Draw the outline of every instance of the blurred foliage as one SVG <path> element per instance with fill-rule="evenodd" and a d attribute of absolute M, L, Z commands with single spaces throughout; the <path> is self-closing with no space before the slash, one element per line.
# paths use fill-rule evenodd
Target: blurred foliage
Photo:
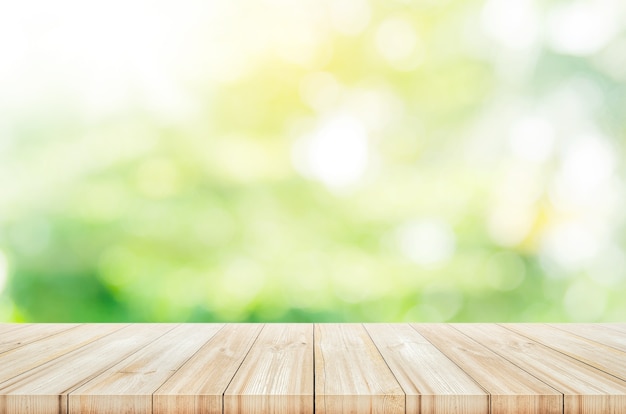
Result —
<path fill-rule="evenodd" d="M 60 2 L 10 3 L 0 6 L 0 321 L 625 321 L 626 291 L 624 152 L 626 148 L 626 3 L 612 0 L 547 1 L 381 0 L 314 0 L 110 2 L 95 4 L 65 0 Z"/>

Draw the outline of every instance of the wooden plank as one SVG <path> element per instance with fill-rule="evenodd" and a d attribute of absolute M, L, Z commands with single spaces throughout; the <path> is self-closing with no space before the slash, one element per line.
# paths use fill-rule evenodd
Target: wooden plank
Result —
<path fill-rule="evenodd" d="M 187 324 L 179 326 L 163 335 L 135 353 L 75 390 L 69 396 L 69 413 L 111 414 L 125 412 L 148 414 L 152 412 L 152 394 L 224 326 L 223 324 Z"/>
<path fill-rule="evenodd" d="M 4 333 L 30 325 L 31 324 L 25 324 L 5 323 L 0 323 L 0 335 L 3 335 Z"/>
<path fill-rule="evenodd" d="M 351 413 L 383 413 L 388 414 L 405 412 L 405 394 L 363 326 L 359 324 L 315 324 L 315 413 L 324 414 Z"/>
<path fill-rule="evenodd" d="M 313 324 L 266 324 L 262 330 L 224 394 L 224 413 L 244 413 L 248 414 L 265 413 L 313 413 Z"/>
<path fill-rule="evenodd" d="M 621 332 L 626 333 L 626 323 L 596 323 L 593 325 L 601 326 L 614 330 Z"/>
<path fill-rule="evenodd" d="M 115 331 L 34 369 L 23 373 L 0 385 L 0 414 L 67 414 L 68 408 L 68 394 L 112 366 L 172 329 L 175 325 L 167 324 L 135 324 Z M 106 325 L 95 325 L 87 325 L 92 328 L 105 329 Z"/>
<path fill-rule="evenodd" d="M 364 326 L 397 380 L 406 394 L 406 412 L 413 413 L 451 414 L 461 413 L 470 414 L 489 414 L 489 395 L 471 378 L 427 340 L 415 330 L 406 324 L 365 324 Z"/>
<path fill-rule="evenodd" d="M 439 324 L 411 324 L 414 328 L 477 382 L 484 389 L 491 394 L 491 414 L 519 413 L 554 414 L 562 412 L 563 400 L 562 394 L 484 346 L 476 342 L 449 325 Z"/>
<path fill-rule="evenodd" d="M 453 326 L 476 341 L 487 347 L 499 355 L 517 365 L 564 394 L 564 413 L 569 414 L 580 413 L 597 414 L 622 412 L 626 411 L 626 382 L 568 356 L 497 325 L 489 324 L 454 324 Z"/>
<path fill-rule="evenodd" d="M 228 324 L 221 330 L 154 393 L 153 398 L 153 413 L 158 414 L 221 414 L 223 407 L 223 395 L 226 389 L 258 335 L 263 325 L 259 324 Z"/>
<path fill-rule="evenodd" d="M 39 325 L 29 324 L 19 326 L 9 331 L 3 332 L 0 336 L 0 354 L 56 334 L 78 327 L 80 325 L 74 324 L 47 324 Z"/>
<path fill-rule="evenodd" d="M 616 332 L 616 330 L 601 325 L 588 323 L 582 324 L 569 323 L 567 324 L 547 324 L 554 328 L 566 331 L 573 334 L 617 349 L 626 352 L 626 333 Z"/>
<path fill-rule="evenodd" d="M 317 324 L 267 324 L 191 325 L 132 324 L 128 325 L 93 324 L 79 325 L 34 324 L 14 326 L 0 325 L 0 414 L 136 413 L 177 414 L 256 413 L 435 413 L 549 413 L 626 413 L 626 324 Z"/>
<path fill-rule="evenodd" d="M 516 332 L 556 350 L 615 376 L 626 381 L 626 353 L 592 340 L 587 339 L 544 324 L 501 324 L 506 328 L 512 331 Z"/>
<path fill-rule="evenodd" d="M 87 325 L 81 325 L 52 336 L 47 337 L 31 343 L 24 346 L 13 349 L 0 354 L 0 389 L 5 382 L 19 375 L 56 359 L 86 345 L 115 331 L 122 329 L 126 325 L 107 325 L 103 326 Z M 32 326 L 36 331 L 38 326 Z M 41 327 L 44 332 L 47 328 Z"/>

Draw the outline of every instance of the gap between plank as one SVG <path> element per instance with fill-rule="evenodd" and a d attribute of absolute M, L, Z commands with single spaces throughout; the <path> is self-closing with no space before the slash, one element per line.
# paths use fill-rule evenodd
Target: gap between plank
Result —
<path fill-rule="evenodd" d="M 218 333 L 225 328 L 227 324 L 223 323 L 221 328 L 220 328 L 203 344 L 194 352 L 175 370 L 171 373 L 151 395 L 151 408 L 150 412 L 154 414 L 154 394 L 177 372 L 185 365 L 188 363 L 191 358 L 192 358 L 211 342 Z M 176 327 L 182 325 L 177 325 Z"/>
<path fill-rule="evenodd" d="M 327 396 L 326 389 L 327 380 L 326 369 L 326 364 L 324 358 L 323 353 L 320 345 L 320 357 L 321 357 L 324 374 L 324 387 L 323 391 L 324 399 L 324 412 L 327 413 L 326 400 L 326 394 Z M 320 324 L 318 323 L 314 323 L 313 325 L 314 333 L 316 329 Z M 313 346 L 314 354 L 315 356 L 315 351 L 317 347 L 317 346 L 314 340 Z M 316 397 L 316 384 L 314 384 L 314 401 Z M 316 367 L 314 364 L 313 370 L 315 376 Z M 320 328 L 320 332 L 321 334 L 321 330 Z"/>
<path fill-rule="evenodd" d="M 548 344 L 534 339 L 520 332 L 515 331 L 506 327 L 505 324 L 498 323 L 497 325 L 501 326 L 508 330 L 514 333 L 521 335 L 530 340 L 534 341 L 543 345 L 566 356 L 574 359 L 582 363 L 600 371 L 617 379 L 622 381 L 626 381 L 626 379 L 618 376 L 610 372 L 608 372 L 601 368 L 588 363 L 578 358 L 568 354 L 558 349 L 552 347 Z M 583 338 L 584 340 L 594 342 L 586 338 Z M 550 327 L 552 326 L 545 324 L 541 324 Z M 599 343 L 600 345 L 607 346 L 603 344 Z"/>
<path fill-rule="evenodd" d="M 60 395 L 67 394 L 66 403 L 66 414 L 70 414 L 70 410 L 69 405 L 70 397 L 69 399 L 70 394 L 78 388 L 86 384 L 94 379 L 98 376 L 117 364 L 129 358 L 142 349 L 171 331 L 181 325 L 176 323 L 171 329 L 167 330 L 161 335 L 155 337 L 152 341 L 147 343 L 143 346 L 139 347 L 128 355 L 121 359 L 113 362 L 109 365 L 85 379 L 64 391 L 59 394 Z M 121 329 L 113 332 L 111 334 L 127 328 L 130 329 L 132 323 Z"/>
<path fill-rule="evenodd" d="M 232 376 L 222 393 L 222 414 L 225 414 L 225 393 L 228 389 L 233 380 L 240 369 L 244 362 L 247 358 L 251 350 L 255 344 L 259 337 L 261 333 L 265 328 L 266 324 L 263 324 L 257 335 L 248 349 L 244 357 Z"/>
<path fill-rule="evenodd" d="M 10 352 L 14 350 L 30 344 L 38 342 L 56 335 L 64 334 L 71 330 L 76 329 L 79 327 L 85 325 L 83 324 L 75 324 L 74 326 L 70 326 L 68 329 L 58 332 L 47 335 L 37 339 L 30 342 L 23 343 L 16 347 L 2 352 L 0 352 L 0 358 L 5 352 Z"/>
<path fill-rule="evenodd" d="M 88 342 L 81 346 L 75 349 L 71 350 L 52 359 L 46 361 L 40 364 L 25 371 L 21 372 L 10 378 L 0 383 L 0 392 L 4 388 L 4 384 L 5 384 L 18 376 L 23 375 L 42 366 L 54 361 L 59 358 L 63 357 L 70 353 L 78 350 L 93 343 L 94 341 L 99 340 L 128 327 L 129 325 L 125 325 L 116 330 L 113 331 L 100 337 L 96 338 L 90 342 Z M 67 333 L 69 330 L 63 331 L 57 334 Z M 76 327 L 77 328 L 85 324 L 81 324 Z M 53 335 L 50 336 L 42 339 L 42 340 L 53 336 Z"/>
<path fill-rule="evenodd" d="M 370 340 L 386 365 L 399 386 L 402 390 L 404 394 L 404 410 L 405 414 L 407 414 L 406 411 L 406 390 L 402 386 L 402 385 L 398 380 L 393 371 L 385 359 L 383 355 L 378 346 L 371 336 L 370 332 L 367 329 L 364 323 L 361 323 L 362 328 L 364 329 L 370 339 Z M 422 396 L 421 392 L 419 396 L 419 402 L 420 410 L 421 412 Z"/>
<path fill-rule="evenodd" d="M 575 333 L 570 331 L 565 330 L 561 328 L 560 328 L 558 324 L 543 324 L 551 328 L 557 329 L 567 334 L 569 334 L 581 338 L 582 340 L 594 342 L 603 346 L 609 347 L 621 352 L 626 352 L 626 350 L 618 348 L 612 345 L 601 342 L 598 340 L 592 339 Z M 602 326 L 602 328 L 606 329 L 606 327 Z"/>
<path fill-rule="evenodd" d="M 425 336 L 420 333 L 413 325 L 413 323 L 407 323 L 413 329 L 428 342 L 453 364 L 459 368 L 463 372 L 480 388 L 487 394 L 488 398 L 488 404 L 489 414 L 492 414 L 492 408 L 491 393 L 484 387 L 472 376 L 454 361 L 444 352 L 433 343 Z"/>
<path fill-rule="evenodd" d="M 562 414 L 565 414 L 564 409 L 564 405 L 565 397 L 563 392 L 556 388 L 552 385 L 541 379 L 537 377 L 531 372 L 518 365 L 514 362 L 505 357 L 499 353 L 495 350 L 479 342 L 475 339 L 466 334 L 451 324 L 449 325 L 451 327 L 474 342 L 487 349 L 513 365 L 519 368 L 523 371 L 527 373 L 539 381 L 545 384 L 550 388 L 560 393 L 562 398 Z M 532 341 L 540 345 L 544 345 L 542 344 L 529 338 Z M 501 326 L 500 323 L 496 325 Z"/>

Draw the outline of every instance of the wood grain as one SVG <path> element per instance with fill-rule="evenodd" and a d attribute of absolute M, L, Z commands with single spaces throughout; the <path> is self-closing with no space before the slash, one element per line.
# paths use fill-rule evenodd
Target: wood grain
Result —
<path fill-rule="evenodd" d="M 401 387 L 363 326 L 359 324 L 315 324 L 315 401 L 316 413 L 325 414 L 352 413 L 405 413 L 405 395 Z"/>
<path fill-rule="evenodd" d="M 615 348 L 626 353 L 626 334 L 620 335 L 616 335 L 615 331 L 606 326 L 586 323 L 588 324 L 549 324 L 551 327 L 569 332 L 569 333 Z"/>
<path fill-rule="evenodd" d="M 626 414 L 626 324 L 150 324 L 0 324 L 0 414 L 146 414 L 291 413 L 482 414 L 557 414 Z"/>
<path fill-rule="evenodd" d="M 616 331 L 624 333 L 626 333 L 626 323 L 599 323 L 594 325 L 600 326 Z"/>
<path fill-rule="evenodd" d="M 505 327 L 510 330 L 521 334 L 526 337 L 542 343 L 556 350 L 613 375 L 623 380 L 626 380 L 626 353 L 592 340 L 543 324 L 501 324 Z"/>
<path fill-rule="evenodd" d="M 140 324 L 124 327 L 81 346 L 76 349 L 0 384 L 0 414 L 66 414 L 68 410 L 68 401 L 67 394 L 74 390 L 160 336 L 171 330 L 175 326 L 168 324 Z M 87 325 L 94 329 L 104 330 L 109 329 L 107 325 Z"/>
<path fill-rule="evenodd" d="M 33 324 L 20 324 L 4 323 L 0 323 L 0 335 L 7 332 L 21 328 Z"/>
<path fill-rule="evenodd" d="M 190 358 L 217 332 L 222 328 L 224 324 L 191 324 L 178 326 L 156 339 L 152 342 L 75 390 L 69 396 L 69 413 L 112 414 L 126 412 L 148 414 L 152 413 L 152 394 L 182 365 Z"/>
<path fill-rule="evenodd" d="M 366 329 L 406 395 L 406 411 L 413 413 L 452 414 L 460 413 L 469 414 L 489 414 L 489 395 L 470 377 L 433 345 L 415 330 L 405 324 L 364 324 Z"/>
<path fill-rule="evenodd" d="M 224 413 L 247 413 L 251 414 L 262 413 L 313 413 L 313 324 L 266 324 L 261 331 L 224 394 Z"/>
<path fill-rule="evenodd" d="M 37 325 L 29 324 L 15 326 L 11 329 L 3 332 L 0 335 L 0 354 L 50 336 L 78 327 L 80 325 L 74 324 L 51 324 Z"/>
<path fill-rule="evenodd" d="M 153 398 L 153 412 L 157 414 L 221 414 L 223 407 L 223 394 L 257 337 L 263 325 L 259 324 L 229 324 L 222 329 L 155 392 Z"/>
<path fill-rule="evenodd" d="M 0 334 L 5 331 L 15 327 L 17 326 L 17 324 L 5 323 L 0 323 Z"/>
<path fill-rule="evenodd" d="M 455 324 L 454 327 L 470 337 L 516 365 L 523 368 L 537 378 L 549 384 L 560 392 L 564 394 L 564 412 L 568 414 L 581 413 L 598 414 L 619 412 L 620 407 L 626 407 L 626 382 L 543 345 L 518 334 L 513 334 L 501 326 L 489 324 Z"/>
<path fill-rule="evenodd" d="M 0 354 L 0 389 L 3 387 L 5 382 L 17 376 L 58 358 L 84 346 L 115 331 L 122 329 L 125 325 L 81 325 L 69 330 L 64 331 L 62 335 L 55 335 L 46 337 L 38 341 L 19 347 L 13 349 Z M 21 330 L 26 337 L 31 337 L 31 333 L 25 330 Z M 47 325 L 41 331 L 49 333 Z"/>
<path fill-rule="evenodd" d="M 448 325 L 440 324 L 411 324 L 415 329 L 432 343 L 442 352 L 481 385 L 491 396 L 491 413 L 495 414 L 516 412 L 521 413 L 549 413 L 562 413 L 563 397 L 561 393 L 512 363 Z"/>

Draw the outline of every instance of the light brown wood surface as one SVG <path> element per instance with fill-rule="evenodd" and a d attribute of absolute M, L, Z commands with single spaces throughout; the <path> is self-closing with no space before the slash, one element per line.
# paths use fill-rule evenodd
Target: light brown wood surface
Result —
<path fill-rule="evenodd" d="M 112 328 L 113 332 L 90 341 L 80 347 L 18 375 L 0 384 L 0 413 L 64 414 L 68 412 L 68 394 L 72 391 L 138 350 L 173 328 L 173 325 L 140 325 L 126 326 L 121 329 L 111 325 L 84 325 L 96 330 L 106 331 Z"/>
<path fill-rule="evenodd" d="M 222 324 L 205 324 L 201 325 L 180 325 L 161 336 L 149 344 L 72 392 L 69 397 L 69 412 L 87 412 L 93 414 L 113 414 L 128 411 L 135 413 L 148 414 L 152 412 L 152 394 L 181 366 L 197 352 L 200 347 L 204 344 L 222 328 Z"/>
<path fill-rule="evenodd" d="M 406 324 L 365 324 L 366 329 L 406 395 L 406 411 L 413 413 L 426 412 L 435 414 L 456 412 L 471 414 L 489 412 L 489 395 L 467 374 L 413 328 Z"/>
<path fill-rule="evenodd" d="M 0 354 L 50 336 L 78 327 L 77 325 L 69 324 L 51 324 L 37 325 L 29 324 L 24 326 L 14 325 L 12 329 L 6 329 L 4 332 L 0 333 Z"/>
<path fill-rule="evenodd" d="M 158 414 L 181 413 L 194 413 L 215 414 L 222 413 L 222 397 L 227 388 L 261 330 L 263 324 L 231 324 L 224 327 L 191 358 L 153 394 L 154 412 Z"/>
<path fill-rule="evenodd" d="M 415 329 L 424 336 L 477 382 L 484 389 L 491 394 L 491 413 L 495 414 L 516 412 L 523 413 L 549 414 L 562 412 L 563 398 L 562 394 L 523 369 L 500 356 L 491 350 L 468 337 L 449 325 L 439 324 L 411 324 Z"/>
<path fill-rule="evenodd" d="M 315 404 L 317 413 L 330 414 L 360 412 L 377 413 L 405 413 L 405 395 L 401 387 L 362 324 L 317 324 L 315 329 Z"/>
<path fill-rule="evenodd" d="M 0 414 L 92 414 L 125 413 L 129 414 L 314 413 L 506 414 L 511 413 L 626 414 L 626 324 L 23 324 L 0 324 Z"/>
<path fill-rule="evenodd" d="M 224 394 L 224 413 L 313 413 L 313 324 L 265 324 Z"/>
<path fill-rule="evenodd" d="M 585 324 L 549 324 L 554 328 L 563 330 L 578 336 L 610 346 L 622 351 L 626 352 L 626 335 L 616 335 L 614 330 L 609 327 L 598 324 L 592 324 L 589 323 Z"/>
<path fill-rule="evenodd" d="M 549 384 L 560 392 L 564 394 L 564 412 L 570 414 L 583 412 L 600 414 L 610 412 L 618 412 L 619 407 L 626 407 L 626 382 L 544 345 L 530 340 L 523 336 L 512 333 L 501 326 L 490 324 L 454 324 L 455 328 L 488 348 L 518 366 L 526 368 L 538 379 Z"/>
<path fill-rule="evenodd" d="M 123 327 L 123 325 L 82 325 L 64 331 L 62 335 L 52 335 L 0 354 L 0 385 L 20 374 L 25 373 L 44 364 L 82 347 Z M 25 337 L 30 338 L 32 334 L 31 329 L 17 331 L 23 333 Z M 42 331 L 48 333 L 48 326 L 44 326 Z M 12 337 L 12 341 L 21 342 L 18 338 Z M 12 336 L 16 331 L 12 331 L 6 336 Z"/>
<path fill-rule="evenodd" d="M 596 324 L 592 324 L 594 325 L 601 326 L 606 328 L 624 333 L 626 333 L 626 323 L 600 323 Z M 561 324 L 557 324 L 555 325 L 559 325 Z"/>
<path fill-rule="evenodd" d="M 564 331 L 555 327 L 542 324 L 503 324 L 507 329 L 521 334 L 537 342 L 545 344 L 558 351 L 604 371 L 621 379 L 626 381 L 626 353 L 615 348 L 587 338 Z"/>

